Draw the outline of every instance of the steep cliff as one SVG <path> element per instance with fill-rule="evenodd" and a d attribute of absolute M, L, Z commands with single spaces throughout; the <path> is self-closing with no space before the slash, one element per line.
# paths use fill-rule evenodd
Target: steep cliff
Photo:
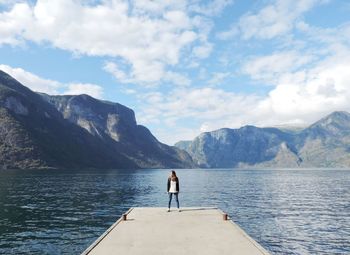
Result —
<path fill-rule="evenodd" d="M 43 167 L 70 168 L 141 168 L 168 167 L 189 167 L 193 166 L 191 159 L 187 153 L 178 149 L 159 143 L 145 127 L 137 126 L 133 110 L 119 104 L 101 101 L 85 95 L 77 96 L 50 96 L 33 92 L 5 73 L 0 71 L 0 168 L 39 168 Z"/>
<path fill-rule="evenodd" d="M 133 110 L 122 105 L 121 104 L 98 100 L 87 95 L 69 96 L 53 96 L 43 95 L 43 97 L 60 111 L 65 119 L 74 124 L 84 129 L 104 143 L 108 144 L 141 167 L 145 168 L 150 167 L 164 168 L 169 167 L 181 168 L 194 166 L 188 153 L 177 148 L 160 143 L 151 133 L 146 127 L 137 124 Z"/>

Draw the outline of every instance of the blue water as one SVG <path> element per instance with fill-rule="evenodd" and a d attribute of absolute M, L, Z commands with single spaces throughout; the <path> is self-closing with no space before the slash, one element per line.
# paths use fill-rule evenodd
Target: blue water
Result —
<path fill-rule="evenodd" d="M 181 191 L 179 197 L 181 206 L 217 206 L 223 210 L 251 236 L 273 254 L 350 254 L 350 171 L 326 170 L 208 170 L 196 169 L 194 170 L 178 170 Z M 31 170 L 29 171 L 0 171 L 0 254 L 79 254 L 130 207 L 143 206 L 167 206 L 166 181 L 169 170 L 127 170 L 85 171 Z"/>

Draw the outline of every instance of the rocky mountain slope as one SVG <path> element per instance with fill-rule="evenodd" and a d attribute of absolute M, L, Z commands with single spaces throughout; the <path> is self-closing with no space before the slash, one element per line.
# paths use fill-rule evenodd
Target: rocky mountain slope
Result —
<path fill-rule="evenodd" d="M 308 127 L 297 132 L 290 132 L 274 128 L 259 128 L 252 126 L 246 126 L 239 129 L 222 129 L 211 132 L 202 133 L 192 141 L 183 141 L 176 144 L 176 146 L 189 152 L 196 163 L 203 167 L 216 168 L 247 167 L 282 167 L 286 168 L 305 167 L 350 167 L 350 114 L 346 112 L 334 112 Z"/>
<path fill-rule="evenodd" d="M 147 128 L 141 125 L 137 125 L 134 112 L 121 104 L 98 100 L 87 95 L 69 96 L 51 96 L 42 94 L 43 98 L 57 109 L 67 121 L 84 129 L 96 138 L 113 147 L 120 151 L 134 162 L 140 167 L 145 168 L 153 166 L 158 167 L 189 167 L 193 166 L 191 157 L 183 150 L 160 143 L 151 133 Z"/>
<path fill-rule="evenodd" d="M 168 146 L 159 142 L 150 132 L 147 128 L 137 125 L 133 111 L 123 105 L 98 100 L 86 95 L 72 96 L 51 96 L 43 94 L 37 94 L 24 86 L 7 74 L 0 70 L 0 168 L 19 168 L 23 169 L 48 167 L 63 168 L 145 168 L 194 167 L 190 156 L 185 152 L 177 148 Z"/>

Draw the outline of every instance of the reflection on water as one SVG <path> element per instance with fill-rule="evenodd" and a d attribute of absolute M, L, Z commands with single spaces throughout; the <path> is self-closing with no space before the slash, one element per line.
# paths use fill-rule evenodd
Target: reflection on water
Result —
<path fill-rule="evenodd" d="M 288 171 L 188 170 L 178 170 L 181 192 L 179 197 L 181 206 L 217 206 L 228 213 L 236 223 L 273 254 L 350 254 L 350 171 L 312 171 L 308 170 Z M 52 171 L 0 171 L 0 254 L 79 254 L 129 208 L 136 206 L 158 206 L 167 207 L 166 180 L 169 170 L 158 170 Z"/>

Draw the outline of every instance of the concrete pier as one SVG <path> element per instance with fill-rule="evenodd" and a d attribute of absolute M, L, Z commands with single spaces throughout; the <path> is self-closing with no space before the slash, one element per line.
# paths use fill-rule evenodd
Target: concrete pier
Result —
<path fill-rule="evenodd" d="M 166 208 L 132 208 L 115 223 L 99 238 L 89 247 L 83 253 L 83 255 L 107 255 L 111 254 L 136 255 L 194 255 L 198 254 L 205 255 L 255 255 L 270 254 L 250 237 L 237 225 L 226 217 L 222 211 L 216 208 L 182 208 L 180 213 L 175 208 L 168 212 Z"/>

